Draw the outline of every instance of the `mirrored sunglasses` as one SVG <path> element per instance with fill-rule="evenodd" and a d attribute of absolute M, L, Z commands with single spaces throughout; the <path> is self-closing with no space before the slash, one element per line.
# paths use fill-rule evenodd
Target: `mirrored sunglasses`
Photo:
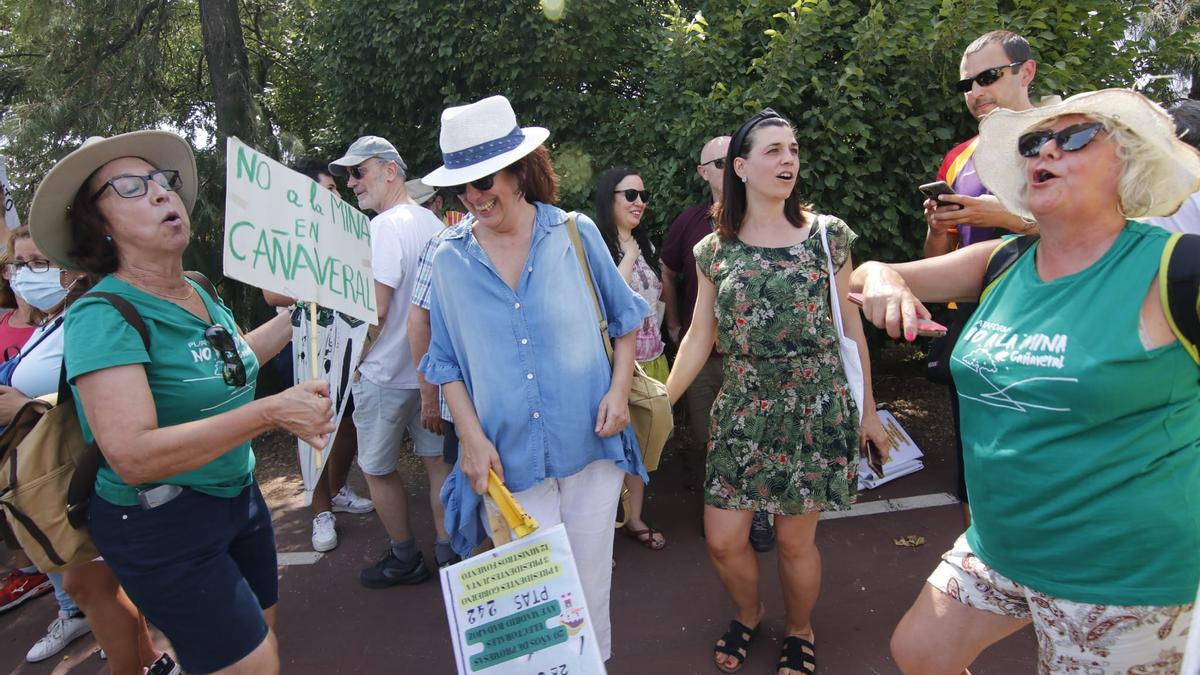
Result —
<path fill-rule="evenodd" d="M 959 93 L 969 93 L 972 89 L 973 83 L 977 83 L 982 87 L 987 87 L 999 80 L 1004 75 L 1006 68 L 1014 68 L 1023 64 L 1026 60 L 1020 60 L 1006 65 L 994 67 L 982 71 L 973 77 L 960 80 L 955 84 L 955 90 Z"/>
<path fill-rule="evenodd" d="M 1020 136 L 1018 142 L 1018 150 L 1021 155 L 1028 158 L 1036 157 L 1047 142 L 1053 139 L 1061 150 L 1068 152 L 1072 152 L 1080 150 L 1087 146 L 1097 135 L 1104 125 L 1099 122 L 1087 122 L 1073 125 L 1056 132 L 1048 130 L 1030 132 Z"/>
<path fill-rule="evenodd" d="M 246 372 L 244 364 L 238 352 L 237 347 L 232 335 L 222 326 L 215 323 L 206 329 L 204 335 L 206 341 L 220 356 L 222 363 L 222 375 L 227 386 L 240 387 L 246 385 Z"/>

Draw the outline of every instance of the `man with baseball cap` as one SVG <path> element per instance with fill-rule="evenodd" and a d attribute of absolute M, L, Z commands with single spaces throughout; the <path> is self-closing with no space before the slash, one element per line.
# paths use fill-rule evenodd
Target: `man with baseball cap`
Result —
<path fill-rule="evenodd" d="M 333 176 L 347 176 L 347 186 L 354 192 L 361 210 L 377 212 L 371 223 L 372 262 L 379 322 L 369 335 L 373 338 L 359 367 L 359 379 L 351 387 L 355 408 L 353 415 L 359 442 L 358 461 L 391 544 L 378 563 L 361 571 L 360 580 L 365 587 L 376 588 L 424 582 L 430 575 L 411 530 L 407 506 L 407 495 L 397 465 L 406 432 L 412 436 L 416 454 L 422 459 L 430 484 L 430 495 L 438 537 L 435 557 L 441 562 L 454 560 L 444 525 L 443 509 L 438 495 L 449 471 L 441 457 L 442 439 L 421 425 L 420 381 L 412 357 L 406 326 L 417 262 L 424 244 L 442 229 L 439 219 L 412 199 L 405 185 L 406 165 L 390 141 L 376 136 L 363 136 L 350 145 L 345 155 L 328 165 Z"/>

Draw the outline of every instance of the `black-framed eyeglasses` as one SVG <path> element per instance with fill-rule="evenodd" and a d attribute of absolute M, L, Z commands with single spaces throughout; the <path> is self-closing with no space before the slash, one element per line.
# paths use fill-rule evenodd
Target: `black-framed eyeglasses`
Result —
<path fill-rule="evenodd" d="M 972 77 L 960 80 L 953 86 L 958 93 L 969 93 L 972 89 L 973 83 L 977 83 L 982 87 L 987 87 L 999 80 L 1004 74 L 1006 69 L 1011 68 L 1015 68 L 1021 66 L 1027 60 L 1021 60 L 1004 65 L 991 68 L 984 70 Z"/>
<path fill-rule="evenodd" d="M 57 266 L 49 261 L 45 260 L 30 260 L 28 261 L 13 261 L 3 264 L 3 270 L 11 274 L 15 274 L 22 268 L 27 268 L 37 272 L 44 272 Z"/>
<path fill-rule="evenodd" d="M 495 173 L 489 175 L 473 181 L 469 181 L 469 185 L 481 192 L 489 190 L 493 187 L 495 175 Z M 459 185 L 449 186 L 448 189 L 454 194 L 459 196 L 463 195 L 466 191 L 468 183 Z"/>
<path fill-rule="evenodd" d="M 706 162 L 702 162 L 699 166 L 705 166 L 710 164 L 717 170 L 724 170 L 725 164 L 725 157 L 717 157 Z"/>
<path fill-rule="evenodd" d="M 92 197 L 93 201 L 99 198 L 110 186 L 118 196 L 128 199 L 140 197 L 147 193 L 149 182 L 153 181 L 165 190 L 174 191 L 181 189 L 183 183 L 179 170 L 157 170 L 147 175 L 136 175 L 130 174 L 115 176 L 104 183 L 95 193 Z"/>
<path fill-rule="evenodd" d="M 1018 142 L 1018 150 L 1021 155 L 1028 158 L 1036 157 L 1048 141 L 1054 139 L 1060 149 L 1066 152 L 1072 152 L 1080 150 L 1087 146 L 1096 136 L 1103 127 L 1103 123 L 1094 121 L 1072 125 L 1056 132 L 1048 130 L 1029 132 L 1020 136 Z"/>
<path fill-rule="evenodd" d="M 632 203 L 639 198 L 640 198 L 643 204 L 648 204 L 650 200 L 650 193 L 645 190 L 626 189 L 624 190 L 615 190 L 613 194 L 622 194 L 627 202 Z"/>
<path fill-rule="evenodd" d="M 233 336 L 222 325 L 214 324 L 206 329 L 204 335 L 206 341 L 220 356 L 222 363 L 222 375 L 225 382 L 228 386 L 240 387 L 246 385 L 246 370 L 237 349 Z"/>

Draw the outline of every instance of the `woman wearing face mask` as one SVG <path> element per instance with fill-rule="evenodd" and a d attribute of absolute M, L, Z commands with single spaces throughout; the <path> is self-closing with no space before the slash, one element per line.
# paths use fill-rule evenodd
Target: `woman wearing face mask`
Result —
<path fill-rule="evenodd" d="M 26 227 L 14 232 L 12 243 L 13 259 L 3 269 L 15 295 L 31 308 L 31 318 L 37 326 L 24 348 L 0 369 L 0 425 L 7 425 L 26 402 L 33 398 L 57 392 L 63 356 L 63 315 L 68 306 L 92 285 L 86 274 L 63 270 L 45 258 L 32 239 Z M 107 654 L 112 672 L 140 672 L 144 665 L 155 675 L 174 672 L 175 664 L 169 656 L 155 651 L 144 621 L 120 587 L 108 566 L 100 559 L 50 575 L 59 605 L 58 617 L 50 624 L 47 634 L 28 651 L 27 661 L 36 662 L 52 657 L 93 626 L 96 639 Z"/>
<path fill-rule="evenodd" d="M 38 327 L 31 315 L 33 309 L 20 297 L 13 293 L 10 285 L 11 275 L 18 268 L 10 265 L 14 260 L 13 244 L 23 236 L 28 238 L 28 229 L 23 227 L 8 234 L 4 252 L 0 257 L 0 308 L 6 310 L 0 320 L 0 361 L 6 361 L 18 355 L 28 339 Z M 22 550 L 15 536 L 8 527 L 3 515 L 0 513 L 0 538 L 14 554 L 11 569 L 0 581 L 0 612 L 9 610 L 50 591 L 51 585 L 46 575 L 41 573 Z"/>
<path fill-rule="evenodd" d="M 12 292 L 11 278 L 16 269 L 9 266 L 15 259 L 14 244 L 21 236 L 28 237 L 28 228 L 23 226 L 11 232 L 4 253 L 0 258 L 0 308 L 6 310 L 0 320 L 0 361 L 7 361 L 18 353 L 37 327 L 31 315 L 32 309 L 24 300 Z"/>
<path fill-rule="evenodd" d="M 623 278 L 653 309 L 659 306 L 663 288 L 657 253 L 644 228 L 639 226 L 647 209 L 649 194 L 640 175 L 631 168 L 619 167 L 610 169 L 601 175 L 597 183 L 595 199 L 596 224 Z M 650 550 L 661 550 L 667 544 L 664 535 L 650 527 L 642 518 L 646 486 L 637 476 L 627 475 L 624 480 L 625 498 L 622 502 L 625 521 L 622 526 L 625 533 Z M 669 372 L 661 331 L 662 311 L 655 311 L 645 317 L 636 337 L 635 358 L 647 375 L 665 383 Z M 659 456 L 643 457 L 648 472 L 657 469 Z"/>

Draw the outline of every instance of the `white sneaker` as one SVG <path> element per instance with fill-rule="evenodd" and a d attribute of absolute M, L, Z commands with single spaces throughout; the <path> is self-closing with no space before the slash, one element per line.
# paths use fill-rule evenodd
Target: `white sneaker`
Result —
<path fill-rule="evenodd" d="M 60 616 L 49 625 L 47 634 L 36 642 L 26 655 L 26 660 L 30 663 L 36 663 L 47 659 L 59 653 L 75 639 L 91 631 L 86 619 L 82 616 L 66 617 Z"/>
<path fill-rule="evenodd" d="M 312 531 L 312 548 L 318 552 L 326 552 L 335 548 L 338 543 L 336 528 L 336 518 L 330 511 L 320 512 L 313 520 Z"/>
<path fill-rule="evenodd" d="M 373 502 L 369 499 L 357 495 L 348 485 L 344 485 L 338 493 L 332 497 L 332 512 L 346 512 L 354 514 L 362 514 L 369 513 L 375 510 Z"/>

